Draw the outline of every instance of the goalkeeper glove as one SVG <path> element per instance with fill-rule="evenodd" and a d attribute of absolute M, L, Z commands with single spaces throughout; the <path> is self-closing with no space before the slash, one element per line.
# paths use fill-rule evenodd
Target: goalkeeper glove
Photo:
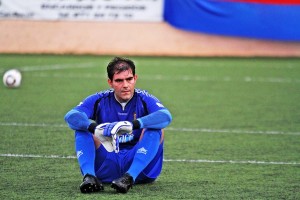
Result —
<path fill-rule="evenodd" d="M 127 121 L 119 121 L 121 122 L 113 123 L 113 126 L 115 126 L 111 129 L 112 141 L 113 148 L 116 154 L 117 153 L 119 152 L 119 135 L 125 134 L 126 133 L 131 134 L 133 129 L 133 126 L 131 122 Z"/>
<path fill-rule="evenodd" d="M 118 122 L 112 123 L 113 124 L 113 128 L 111 130 L 111 134 L 114 134 L 121 135 L 125 133 L 131 134 L 133 129 L 133 126 L 131 122 L 127 121 L 122 121 Z"/>
<path fill-rule="evenodd" d="M 128 121 L 122 121 L 118 122 L 108 123 L 101 124 L 97 126 L 96 125 L 95 132 L 100 131 L 104 132 L 102 134 L 105 136 L 109 137 L 116 134 L 116 135 L 120 135 L 126 133 L 132 133 L 132 123 Z"/>
<path fill-rule="evenodd" d="M 97 125 L 94 131 L 94 135 L 99 139 L 102 145 L 104 145 L 105 149 L 109 152 L 115 151 L 115 153 L 118 153 L 119 151 L 119 139 L 117 135 L 118 134 L 110 134 L 112 128 L 114 127 L 113 124 L 109 123 L 102 123 L 104 124 Z"/>
<path fill-rule="evenodd" d="M 90 124 L 90 125 L 88 128 L 89 131 L 93 133 L 100 132 L 101 132 L 101 134 L 108 137 L 115 134 L 120 135 L 121 135 L 125 133 L 131 134 L 133 129 L 133 125 L 131 122 L 127 121 L 119 121 L 121 122 L 105 123 L 98 125 L 95 123 Z"/>
<path fill-rule="evenodd" d="M 115 134 L 111 136 L 112 138 L 112 143 L 113 149 L 115 152 L 116 153 L 120 152 L 119 151 L 119 136 L 118 138 L 117 134 Z"/>
<path fill-rule="evenodd" d="M 121 122 L 105 123 L 101 124 L 96 126 L 94 133 L 100 140 L 101 142 L 105 141 L 110 140 L 113 147 L 113 149 L 117 154 L 119 151 L 119 138 L 118 136 L 123 134 L 126 133 L 131 134 L 133 129 L 133 126 L 131 122 L 127 121 L 119 121 Z M 104 136 L 109 138 L 111 139 L 106 139 L 102 137 Z"/>
<path fill-rule="evenodd" d="M 108 129 L 107 128 L 110 123 L 102 123 L 104 124 L 97 125 L 94 131 L 94 134 L 97 135 L 102 135 L 107 136 L 109 135 L 105 135 L 105 133 L 108 134 L 106 133 L 107 131 L 106 132 L 104 131 Z"/>

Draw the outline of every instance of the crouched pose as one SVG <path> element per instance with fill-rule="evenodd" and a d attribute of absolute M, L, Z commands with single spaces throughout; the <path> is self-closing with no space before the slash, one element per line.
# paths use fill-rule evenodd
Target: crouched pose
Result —
<path fill-rule="evenodd" d="M 164 136 L 163 129 L 169 125 L 172 120 L 171 114 L 158 99 L 144 90 L 136 89 L 135 86 L 137 79 L 134 62 L 125 58 L 116 57 L 107 65 L 108 83 L 111 89 L 94 94 L 89 96 L 65 115 L 65 120 L 71 129 L 75 130 L 75 145 L 78 162 L 83 176 L 83 181 L 80 186 L 81 193 L 97 192 L 104 189 L 102 183 L 111 183 L 111 187 L 121 193 L 125 193 L 136 183 L 149 183 L 154 181 L 161 173 L 163 162 L 163 154 Z"/>

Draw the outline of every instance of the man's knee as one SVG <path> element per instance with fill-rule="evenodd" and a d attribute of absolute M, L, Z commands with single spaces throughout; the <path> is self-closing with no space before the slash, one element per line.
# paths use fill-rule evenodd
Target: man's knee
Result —
<path fill-rule="evenodd" d="M 76 141 L 86 141 L 86 142 L 90 140 L 93 140 L 94 142 L 95 147 L 96 149 L 100 147 L 101 143 L 99 139 L 100 138 L 95 137 L 95 136 L 88 132 L 80 131 L 75 131 L 75 137 Z"/>
<path fill-rule="evenodd" d="M 95 148 L 98 149 L 100 147 L 101 143 L 99 138 L 98 138 L 94 135 L 93 134 L 94 145 L 95 143 Z"/>
<path fill-rule="evenodd" d="M 162 143 L 164 139 L 164 130 L 162 129 L 163 130 L 153 129 L 143 129 L 142 133 L 140 137 L 140 141 L 141 140 L 145 138 L 148 140 L 159 140 L 161 144 Z"/>
<path fill-rule="evenodd" d="M 112 137 L 108 137 L 100 134 L 101 135 L 93 135 L 94 143 L 97 150 L 102 144 L 104 148 L 109 152 L 113 152 L 114 150 L 113 141 Z"/>
<path fill-rule="evenodd" d="M 78 140 L 88 140 L 92 139 L 92 134 L 88 133 L 90 132 L 82 131 L 75 131 L 75 139 Z"/>

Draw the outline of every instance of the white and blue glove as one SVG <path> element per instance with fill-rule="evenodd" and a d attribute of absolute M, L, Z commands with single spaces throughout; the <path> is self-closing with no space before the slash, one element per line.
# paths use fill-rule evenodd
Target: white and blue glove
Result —
<path fill-rule="evenodd" d="M 101 143 L 108 152 L 113 152 L 118 153 L 119 151 L 119 145 L 118 138 L 116 134 L 111 134 L 111 130 L 114 126 L 114 123 L 102 123 L 104 124 L 97 125 L 94 132 L 94 135 L 99 139 Z"/>
<path fill-rule="evenodd" d="M 132 133 L 133 127 L 132 123 L 128 121 L 119 121 L 121 122 L 105 123 L 101 124 L 96 126 L 94 134 L 95 134 L 95 136 L 99 138 L 102 144 L 103 142 L 107 143 L 107 142 L 111 144 L 114 151 L 117 153 L 119 152 L 119 138 L 118 136 L 123 134 L 126 133 L 130 134 Z M 104 135 L 107 138 L 103 138 Z M 105 143 L 104 146 L 106 146 Z"/>
<path fill-rule="evenodd" d="M 107 132 L 108 125 L 111 123 L 102 123 L 104 124 L 97 125 L 94 132 L 95 135 L 100 135 L 109 136 L 111 135 L 109 135 L 105 132 Z M 106 133 L 106 135 L 104 134 Z"/>
<path fill-rule="evenodd" d="M 113 149 L 115 152 L 116 153 L 120 152 L 119 151 L 119 136 L 118 138 L 117 134 L 113 134 L 115 135 L 112 135 L 112 143 Z"/>
<path fill-rule="evenodd" d="M 97 131 L 101 131 L 104 136 L 109 137 L 116 134 L 117 135 L 121 135 L 125 133 L 129 133 L 128 134 L 132 133 L 132 131 L 133 127 L 131 122 L 127 121 L 119 121 L 121 122 L 105 123 L 101 124 L 97 126 L 96 127 L 95 132 Z"/>
<path fill-rule="evenodd" d="M 113 124 L 113 128 L 111 130 L 111 134 L 121 135 L 125 133 L 131 134 L 133 130 L 133 126 L 131 122 L 127 121 L 122 121 L 118 122 L 111 123 Z"/>
<path fill-rule="evenodd" d="M 98 126 L 99 126 L 103 127 L 103 134 L 104 136 L 109 137 L 115 134 L 111 132 L 113 131 L 112 130 L 117 122 L 112 122 L 114 123 L 105 123 L 106 125 L 104 127 L 102 126 L 101 125 L 101 124 L 96 127 L 96 130 Z"/>

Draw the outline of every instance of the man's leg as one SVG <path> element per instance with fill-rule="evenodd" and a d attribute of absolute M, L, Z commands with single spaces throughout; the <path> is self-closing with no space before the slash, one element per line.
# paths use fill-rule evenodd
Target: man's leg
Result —
<path fill-rule="evenodd" d="M 144 133 L 144 134 L 138 144 L 138 147 L 136 152 L 132 163 L 127 173 L 128 173 L 133 177 L 134 181 L 138 175 L 142 172 L 153 159 L 157 153 L 160 144 L 161 134 L 161 130 L 147 129 Z"/>
<path fill-rule="evenodd" d="M 123 177 L 117 179 L 112 182 L 112 187 L 116 189 L 117 191 L 122 193 L 126 193 L 130 187 L 132 187 L 133 184 L 138 175 L 144 170 L 157 154 L 161 140 L 162 135 L 162 131 L 161 130 L 151 129 L 146 129 L 135 149 L 134 156 L 132 163 L 130 167 Z"/>
<path fill-rule="evenodd" d="M 83 175 L 84 176 L 83 181 L 80 187 L 81 192 L 85 193 L 96 192 L 102 190 L 103 190 L 103 186 L 101 182 L 96 178 L 95 173 L 95 145 L 94 140 L 92 134 L 88 133 L 89 132 L 76 131 L 75 134 L 75 147 L 78 161 L 81 171 Z"/>
<path fill-rule="evenodd" d="M 89 174 L 95 176 L 94 164 L 95 156 L 95 147 L 93 137 L 90 133 L 86 132 L 76 131 L 75 134 L 75 147 L 78 161 L 81 171 L 83 175 Z"/>

